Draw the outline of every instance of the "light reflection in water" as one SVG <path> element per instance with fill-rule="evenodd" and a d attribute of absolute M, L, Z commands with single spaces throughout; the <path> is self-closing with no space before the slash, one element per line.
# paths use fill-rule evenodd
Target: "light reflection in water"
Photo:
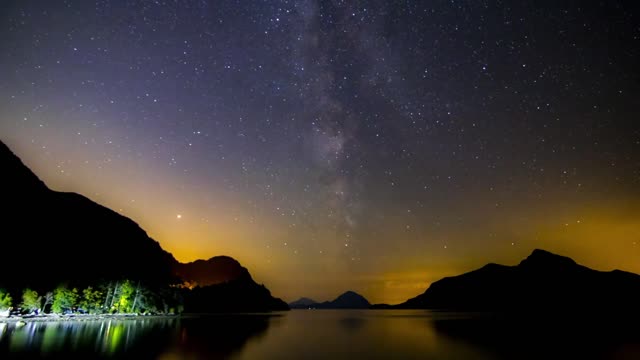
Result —
<path fill-rule="evenodd" d="M 29 322 L 23 326 L 17 326 L 13 323 L 0 323 L 0 356 L 5 345 L 12 354 L 25 353 L 46 355 L 51 354 L 76 352 L 97 353 L 105 355 L 111 355 L 128 352 L 133 349 L 134 339 L 139 343 L 144 341 L 148 333 L 162 334 L 175 325 L 175 319 L 145 320 L 114 320 L 73 322 L 69 321 L 55 322 L 41 322 L 37 321 Z"/>
<path fill-rule="evenodd" d="M 5 323 L 0 323 L 0 341 L 1 341 L 3 337 L 5 332 L 6 332 L 7 324 Z"/>
<path fill-rule="evenodd" d="M 473 316 L 469 314 L 436 313 L 427 311 L 334 311 L 328 310 L 306 311 L 302 310 L 276 314 L 215 315 L 204 317 L 196 317 L 75 322 L 30 322 L 23 326 L 0 323 L 0 359 L 4 360 L 12 355 L 20 358 L 46 356 L 50 358 L 80 356 L 96 358 L 96 353 L 111 358 L 163 359 L 285 359 L 349 359 L 357 358 L 378 359 L 396 358 L 401 359 L 535 359 L 553 357 L 571 358 L 640 359 L 640 333 L 625 333 L 622 327 L 593 327 L 584 322 L 577 324 L 550 317 L 534 321 L 518 318 L 510 318 L 506 321 Z"/>

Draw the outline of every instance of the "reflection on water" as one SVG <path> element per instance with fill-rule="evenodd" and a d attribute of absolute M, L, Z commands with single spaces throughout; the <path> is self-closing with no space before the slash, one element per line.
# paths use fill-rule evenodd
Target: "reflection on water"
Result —
<path fill-rule="evenodd" d="M 640 359 L 640 331 L 636 317 L 622 318 L 599 316 L 595 318 L 586 312 L 580 316 L 528 316 L 512 317 L 486 316 L 473 319 L 458 319 L 454 321 L 434 321 L 434 328 L 442 336 L 463 341 L 466 345 L 485 350 L 494 358 L 507 359 L 544 359 L 548 358 L 569 359 Z"/>
<path fill-rule="evenodd" d="M 0 359 L 10 358 L 69 357 L 73 354 L 87 358 L 186 359 L 351 359 L 355 358 L 378 359 L 539 359 L 545 358 L 640 359 L 640 331 L 637 326 L 625 330 L 617 319 L 595 322 L 589 317 L 568 320 L 556 317 L 516 318 L 499 318 L 478 314 L 459 314 L 422 311 L 382 310 L 373 311 L 341 310 L 301 310 L 275 314 L 219 315 L 162 319 L 111 320 L 87 322 L 32 322 L 22 326 L 0 323 Z"/>
<path fill-rule="evenodd" d="M 270 323 L 280 315 L 239 315 L 224 315 L 210 316 L 203 318 L 192 318 L 182 319 L 179 328 L 179 334 L 173 343 L 167 347 L 160 358 L 164 360 L 189 358 L 194 359 L 215 359 L 228 358 L 244 347 L 252 341 L 262 338 L 267 332 Z"/>
<path fill-rule="evenodd" d="M 12 323 L 0 323 L 0 360 L 8 357 L 23 358 L 58 357 L 76 355 L 81 355 L 85 358 L 105 357 L 112 358 L 162 359 L 205 358 L 228 358 L 243 347 L 249 339 L 267 331 L 269 324 L 269 319 L 278 315 L 223 315 L 200 317 L 164 318 L 70 322 L 30 322 L 22 326 Z"/>
<path fill-rule="evenodd" d="M 460 341 L 438 334 L 433 323 L 439 315 L 423 311 L 373 310 L 296 310 L 282 319 L 282 323 L 270 330 L 268 336 L 253 346 L 249 346 L 237 355 L 239 359 L 400 359 L 492 359 L 483 349 L 464 345 Z"/>
<path fill-rule="evenodd" d="M 0 341 L 2 341 L 2 337 L 3 338 L 7 328 L 7 324 L 3 323 L 0 323 Z"/>
<path fill-rule="evenodd" d="M 159 336 L 169 339 L 176 326 L 178 319 L 165 319 L 161 321 L 149 319 L 134 320 L 114 320 L 75 322 L 28 322 L 25 326 L 13 323 L 3 324 L 0 337 L 0 359 L 10 354 L 16 357 L 32 357 L 51 356 L 72 353 L 91 355 L 96 354 L 111 356 L 127 353 L 133 354 L 141 350 L 140 346 L 151 342 L 150 335 Z"/>

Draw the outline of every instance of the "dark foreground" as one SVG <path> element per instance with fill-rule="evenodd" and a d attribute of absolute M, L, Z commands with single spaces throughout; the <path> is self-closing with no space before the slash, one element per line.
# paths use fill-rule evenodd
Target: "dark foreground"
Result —
<path fill-rule="evenodd" d="M 0 359 L 13 358 L 65 358 L 80 354 L 83 358 L 192 359 L 209 359 L 224 358 L 249 359 L 456 359 L 640 359 L 640 329 L 637 322 L 622 316 L 596 316 L 586 313 L 568 317 L 545 315 L 498 316 L 494 315 L 403 310 L 300 310 L 282 313 L 194 316 L 175 318 L 105 319 L 99 321 L 31 322 L 24 324 L 0 323 Z"/>

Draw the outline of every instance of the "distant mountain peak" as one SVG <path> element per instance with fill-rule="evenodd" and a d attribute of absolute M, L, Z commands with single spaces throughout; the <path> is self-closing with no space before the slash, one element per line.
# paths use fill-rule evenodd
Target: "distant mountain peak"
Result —
<path fill-rule="evenodd" d="M 363 296 L 353 291 L 350 290 L 345 292 L 336 298 L 334 301 L 345 300 L 352 300 L 354 299 L 359 300 L 363 300 L 369 302 Z"/>
<path fill-rule="evenodd" d="M 306 297 L 302 297 L 288 304 L 291 308 L 296 308 L 300 309 L 301 308 L 305 309 L 311 307 L 318 303 L 314 300 Z"/>
<path fill-rule="evenodd" d="M 577 266 L 576 262 L 572 259 L 568 257 L 555 254 L 545 250 L 539 249 L 535 249 L 526 259 L 522 260 L 518 266 L 531 267 L 547 267 L 570 266 Z"/>
<path fill-rule="evenodd" d="M 354 291 L 350 290 L 349 290 L 345 292 L 341 295 L 354 296 L 352 295 L 360 296 L 362 296 Z"/>
<path fill-rule="evenodd" d="M 323 303 L 318 305 L 319 308 L 336 309 L 362 309 L 369 308 L 371 304 L 369 302 L 366 298 L 359 294 L 353 291 L 347 291 L 342 294 L 332 301 Z"/>
<path fill-rule="evenodd" d="M 311 308 L 320 309 L 368 309 L 371 305 L 367 299 L 361 295 L 353 291 L 346 291 L 333 300 L 320 303 L 314 301 L 308 298 L 303 297 L 289 304 L 290 308 L 305 309 Z"/>
<path fill-rule="evenodd" d="M 175 270 L 176 274 L 191 285 L 189 286 L 206 286 L 224 283 L 242 278 L 251 279 L 251 276 L 246 268 L 245 268 L 234 258 L 227 256 L 215 256 L 206 260 L 198 260 L 188 263 L 179 263 L 175 265 Z"/>
<path fill-rule="evenodd" d="M 241 266 L 241 264 L 235 259 L 229 256 L 225 255 L 221 255 L 217 256 L 214 256 L 208 259 L 198 259 L 186 264 L 201 264 L 212 263 L 225 264 L 231 266 Z"/>

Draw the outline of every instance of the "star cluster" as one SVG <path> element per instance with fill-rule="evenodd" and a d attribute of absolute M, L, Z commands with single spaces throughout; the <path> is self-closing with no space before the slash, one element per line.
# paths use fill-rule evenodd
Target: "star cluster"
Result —
<path fill-rule="evenodd" d="M 640 124 L 638 118 L 640 43 L 640 14 L 634 1 L 578 2 L 418 1 L 69 1 L 42 2 L 4 1 L 0 8 L 0 133 L 5 141 L 54 189 L 81 193 L 134 219 L 181 261 L 224 254 L 236 257 L 276 294 L 289 300 L 304 295 L 324 300 L 351 288 L 376 301 L 398 302 L 422 292 L 430 281 L 491 261 L 513 262 L 537 247 L 565 253 L 590 266 L 604 269 L 619 268 L 639 272 L 640 212 Z"/>

